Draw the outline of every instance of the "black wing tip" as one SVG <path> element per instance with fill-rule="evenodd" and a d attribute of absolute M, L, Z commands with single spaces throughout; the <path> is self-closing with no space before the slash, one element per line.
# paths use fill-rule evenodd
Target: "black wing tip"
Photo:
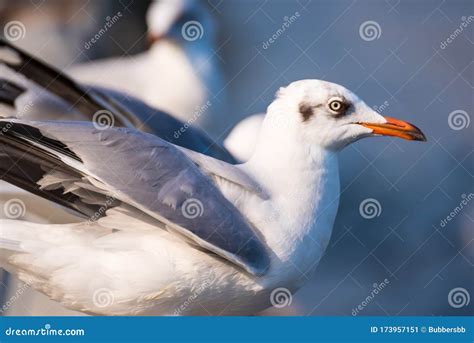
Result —
<path fill-rule="evenodd" d="M 67 145 L 58 140 L 45 136 L 39 127 L 35 126 L 33 122 L 20 122 L 13 119 L 6 118 L 6 119 L 0 117 L 0 135 L 8 136 L 12 139 L 20 137 L 29 139 L 48 147 L 61 153 L 82 163 L 83 162 L 80 157 L 76 155 L 73 151 L 69 149 Z M 32 144 L 25 141 L 24 144 Z"/>
<path fill-rule="evenodd" d="M 10 44 L 5 37 L 0 36 L 0 46 L 9 46 Z"/>
<path fill-rule="evenodd" d="M 9 80 L 2 78 L 0 78 L 0 103 L 3 103 L 13 107 L 17 98 L 21 95 L 26 91 L 24 88 Z"/>

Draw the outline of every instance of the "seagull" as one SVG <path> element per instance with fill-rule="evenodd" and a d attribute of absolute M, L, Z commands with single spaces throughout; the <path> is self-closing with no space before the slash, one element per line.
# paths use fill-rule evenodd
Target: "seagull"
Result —
<path fill-rule="evenodd" d="M 181 121 L 188 121 L 217 136 L 226 118 L 222 115 L 225 102 L 223 77 L 214 55 L 216 50 L 215 45 L 216 24 L 208 9 L 202 1 L 192 0 L 160 0 L 152 2 L 147 12 L 148 35 L 150 44 L 149 50 L 134 56 L 108 58 L 72 67 L 68 72 L 78 81 L 92 85 L 105 87 L 129 94 L 156 108 L 171 114 Z M 218 94 L 223 95 L 218 99 L 213 98 Z"/>
<path fill-rule="evenodd" d="M 84 222 L 72 224 L 36 224 L 24 221 L 0 220 L 0 245 L 2 266 L 36 289 L 69 308 L 91 314 L 110 315 L 253 315 L 271 306 L 273 290 L 283 287 L 293 294 L 304 285 L 302 274 L 313 271 L 329 242 L 338 206 L 340 191 L 337 154 L 346 146 L 362 138 L 374 136 L 391 136 L 418 141 L 426 140 L 424 134 L 416 127 L 404 121 L 381 116 L 343 86 L 320 80 L 300 80 L 280 89 L 267 110 L 253 156 L 245 164 L 233 165 L 170 143 L 154 135 L 128 127 L 99 129 L 86 122 L 32 121 L 6 118 L 0 120 L 0 173 L 6 181 L 15 180 L 29 190 L 35 188 L 46 197 L 84 216 Z"/>
<path fill-rule="evenodd" d="M 230 132 L 223 142 L 224 147 L 240 162 L 246 162 L 251 158 L 255 150 L 259 132 L 265 117 L 265 114 L 260 113 L 251 115 L 239 122 Z"/>

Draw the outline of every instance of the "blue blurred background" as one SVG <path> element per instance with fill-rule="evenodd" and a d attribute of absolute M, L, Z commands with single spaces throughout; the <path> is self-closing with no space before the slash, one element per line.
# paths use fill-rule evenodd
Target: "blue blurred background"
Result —
<path fill-rule="evenodd" d="M 459 307 L 449 301 L 451 291 L 462 287 L 464 298 L 474 296 L 474 236 L 473 130 L 474 44 L 474 2 L 470 0 L 366 1 L 283 0 L 261 1 L 239 0 L 203 0 L 203 4 L 212 15 L 217 26 L 213 61 L 223 70 L 224 90 L 213 96 L 213 100 L 227 105 L 212 136 L 221 141 L 234 125 L 250 114 L 264 112 L 278 88 L 295 80 L 314 78 L 339 83 L 353 91 L 384 115 L 405 119 L 422 128 L 429 141 L 418 144 L 387 138 L 365 140 L 347 148 L 340 156 L 342 192 L 340 208 L 329 247 L 314 275 L 307 275 L 308 284 L 294 296 L 291 308 L 267 310 L 266 315 L 473 315 L 473 299 Z M 61 68 L 77 63 L 110 56 L 133 55 L 147 48 L 145 15 L 149 2 L 135 0 L 67 1 L 0 1 L 0 26 L 14 19 L 21 20 L 27 27 L 26 35 L 17 44 Z M 22 298 L 8 314 L 63 314 L 60 308 L 30 294 Z M 121 10 L 125 16 L 90 50 L 84 49 L 84 44 L 103 22 L 105 17 Z M 365 214 L 359 207 L 367 198 L 377 205 L 375 216 Z M 382 283 L 387 285 L 360 309 L 356 309 Z M 11 287 L 5 292 L 4 301 L 15 292 Z M 284 33 L 278 32 L 286 23 Z"/>

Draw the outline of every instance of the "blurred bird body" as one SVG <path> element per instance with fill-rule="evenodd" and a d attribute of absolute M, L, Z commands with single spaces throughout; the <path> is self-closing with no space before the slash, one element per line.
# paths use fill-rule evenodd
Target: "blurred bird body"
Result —
<path fill-rule="evenodd" d="M 135 97 L 154 107 L 169 113 L 184 121 L 191 119 L 199 107 L 204 105 L 208 99 L 205 85 L 199 77 L 184 50 L 177 44 L 167 39 L 152 45 L 148 51 L 135 56 L 94 61 L 86 64 L 73 67 L 69 72 L 71 76 L 80 81 L 86 83 L 118 90 Z"/>
<path fill-rule="evenodd" d="M 224 141 L 224 147 L 232 153 L 232 155 L 242 162 L 248 161 L 252 156 L 256 147 L 259 134 L 265 115 L 263 114 L 256 114 L 248 117 L 236 124 Z"/>
<path fill-rule="evenodd" d="M 151 43 L 149 50 L 134 56 L 124 56 L 95 61 L 73 67 L 68 71 L 72 76 L 81 82 L 114 89 L 131 95 L 153 107 L 174 115 L 178 119 L 198 126 L 216 137 L 220 134 L 226 119 L 222 110 L 225 106 L 224 85 L 220 70 L 215 60 L 215 23 L 206 6 L 199 1 L 191 0 L 164 0 L 152 2 L 147 14 L 148 32 Z M 214 99 L 218 94 L 222 96 Z M 210 100 L 211 106 L 207 105 Z"/>

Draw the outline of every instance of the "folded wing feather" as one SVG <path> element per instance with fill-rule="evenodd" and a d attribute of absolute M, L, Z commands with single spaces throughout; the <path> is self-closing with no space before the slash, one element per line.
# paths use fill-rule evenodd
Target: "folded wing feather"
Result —
<path fill-rule="evenodd" d="M 5 120 L 0 120 L 0 136 L 4 137 L 0 144 L 8 145 L 12 142 L 24 144 L 25 149 L 33 148 L 38 151 L 40 161 L 45 155 L 60 167 L 63 174 L 52 172 L 55 168 L 49 168 L 37 183 L 45 189 L 65 188 L 86 204 L 105 201 L 99 197 L 108 197 L 119 203 L 124 203 L 141 211 L 165 224 L 167 229 L 180 233 L 208 251 L 212 252 L 256 275 L 264 274 L 269 267 L 269 257 L 267 249 L 258 232 L 222 194 L 213 182 L 198 165 L 175 146 L 155 136 L 127 128 L 121 128 L 98 130 L 92 124 L 80 122 L 32 122 Z M 220 176 L 225 177 L 225 168 L 221 165 Z M 249 189 L 251 183 L 248 179 L 243 187 Z M 237 170 L 234 175 L 240 175 L 244 181 L 243 173 Z M 239 182 L 239 178 L 232 177 L 232 182 Z M 228 166 L 229 170 L 237 167 Z"/>

